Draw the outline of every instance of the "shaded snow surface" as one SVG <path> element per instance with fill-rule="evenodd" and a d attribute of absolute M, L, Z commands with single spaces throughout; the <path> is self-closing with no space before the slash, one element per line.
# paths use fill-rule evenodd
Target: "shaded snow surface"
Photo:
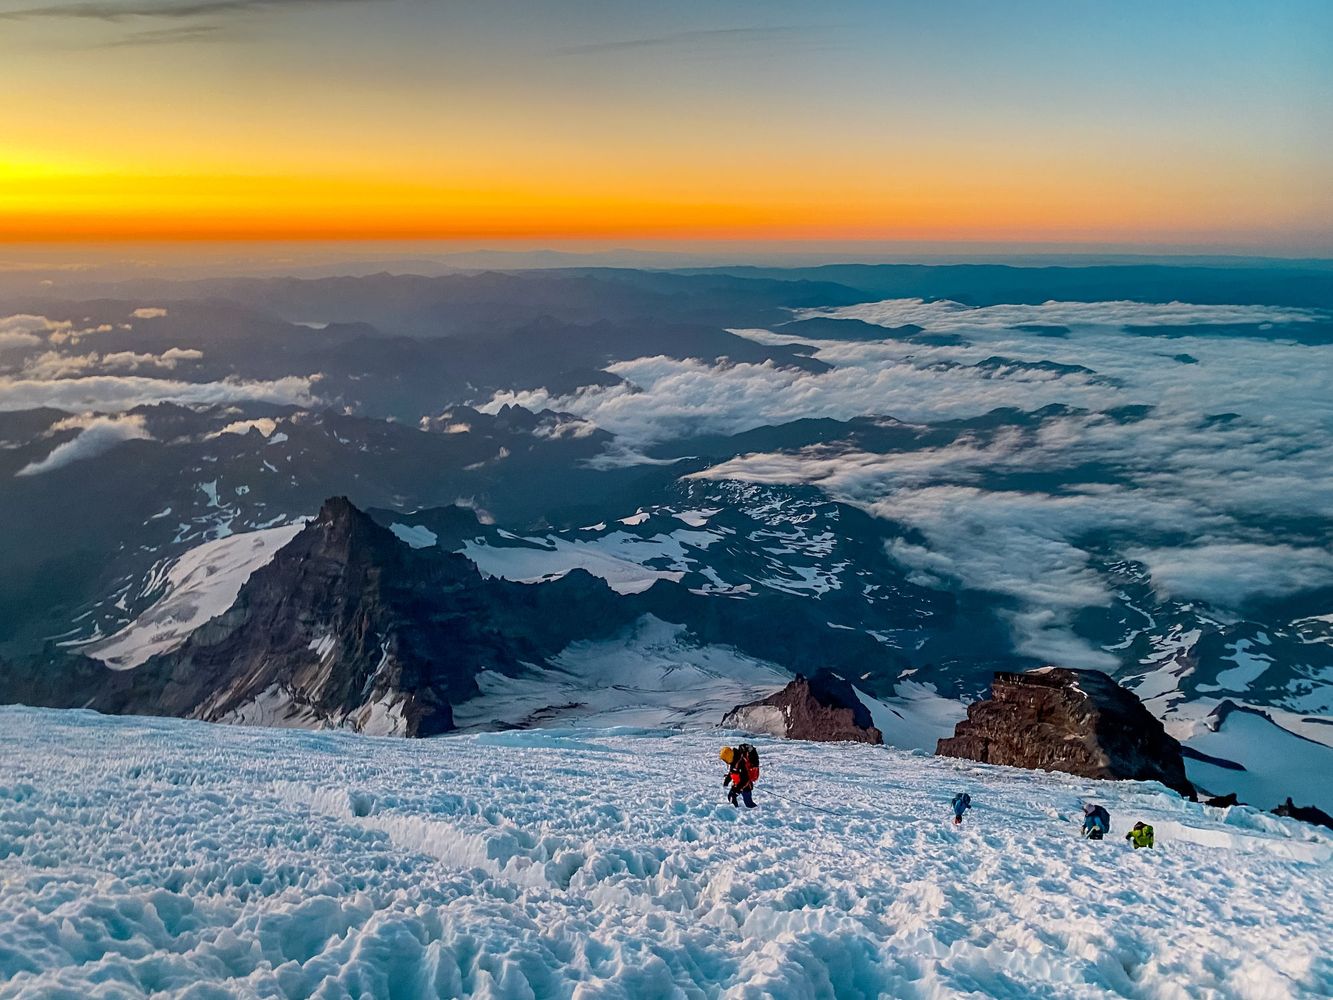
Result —
<path fill-rule="evenodd" d="M 646 615 L 612 640 L 572 642 L 556 657 L 552 669 L 536 670 L 514 677 L 487 670 L 476 677 L 481 696 L 454 706 L 454 723 L 460 729 L 481 729 L 586 726 L 672 727 L 714 724 L 736 705 L 761 698 L 786 685 L 791 676 L 776 665 L 741 654 L 728 646 L 690 644 L 685 627 Z"/>
<path fill-rule="evenodd" d="M 1289 732 L 1261 713 L 1244 709 L 1230 712 L 1215 732 L 1201 726 L 1189 741 L 1189 747 L 1217 759 L 1242 765 L 1238 770 L 1191 758 L 1185 760 L 1187 773 L 1193 783 L 1216 794 L 1234 790 L 1241 800 L 1266 808 L 1276 807 L 1290 794 L 1300 805 L 1314 805 L 1326 811 L 1333 811 L 1333 749 Z"/>
<path fill-rule="evenodd" d="M 1314 828 L 1242 810 L 1209 810 L 1150 784 L 1093 782 L 865 746 L 764 742 L 758 809 L 737 811 L 721 801 L 720 733 L 677 734 L 651 730 L 541 730 L 410 741 L 0 708 L 0 997 L 70 996 L 479 997 L 1325 997 L 1333 987 L 1333 844 Z M 1090 844 L 1076 835 L 1081 802 L 1102 801 L 1113 816 L 1112 839 Z M 1159 850 L 1132 852 L 1120 838 L 1135 818 L 1154 823 L 1162 840 Z M 949 797 L 966 788 L 975 805 L 961 830 L 949 825 Z"/>

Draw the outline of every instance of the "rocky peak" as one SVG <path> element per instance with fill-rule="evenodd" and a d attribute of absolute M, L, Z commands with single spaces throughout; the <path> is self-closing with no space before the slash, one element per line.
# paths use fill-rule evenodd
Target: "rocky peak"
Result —
<path fill-rule="evenodd" d="M 938 741 L 937 754 L 996 764 L 1064 772 L 1090 778 L 1155 780 L 1190 797 L 1195 793 L 1186 776 L 1180 744 L 1168 734 L 1134 694 L 1100 671 L 1048 667 L 1024 673 L 996 673 L 990 699 L 973 703 L 951 737 Z"/>
<path fill-rule="evenodd" d="M 362 518 L 370 519 L 354 506 L 346 496 L 334 496 L 325 500 L 315 520 L 316 524 L 348 528 Z"/>
<path fill-rule="evenodd" d="M 335 496 L 324 501 L 317 516 L 302 533 L 306 544 L 300 547 L 307 552 L 318 551 L 335 558 L 358 560 L 381 558 L 395 559 L 400 542 L 393 534 L 355 506 L 344 496 Z"/>
<path fill-rule="evenodd" d="M 1296 806 L 1289 795 L 1285 802 L 1272 810 L 1276 816 L 1292 818 L 1308 823 L 1333 829 L 1333 816 L 1314 806 Z"/>
<path fill-rule="evenodd" d="M 820 670 L 810 679 L 800 674 L 782 690 L 766 698 L 735 708 L 724 717 L 722 726 L 784 738 L 825 742 L 846 741 L 883 744 L 883 734 L 874 726 L 871 712 L 859 699 L 853 686 L 843 678 L 827 670 Z"/>
<path fill-rule="evenodd" d="M 78 701 L 108 712 L 147 712 L 225 722 L 313 728 L 347 728 L 379 734 L 429 736 L 453 728 L 452 706 L 479 695 L 478 677 L 487 671 L 511 676 L 545 667 L 572 640 L 615 631 L 640 611 L 620 604 L 605 582 L 579 570 L 552 584 L 530 585 L 485 578 L 467 557 L 435 547 L 414 550 L 342 496 L 326 500 L 315 517 L 247 579 L 229 609 L 195 629 L 180 647 L 152 658 L 131 672 L 90 668 L 95 693 Z"/>

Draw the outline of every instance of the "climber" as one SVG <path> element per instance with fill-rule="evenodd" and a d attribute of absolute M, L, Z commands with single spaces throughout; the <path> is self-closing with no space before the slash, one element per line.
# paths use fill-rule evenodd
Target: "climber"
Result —
<path fill-rule="evenodd" d="M 1136 822 L 1132 830 L 1126 834 L 1125 839 L 1131 842 L 1135 850 L 1142 848 L 1153 848 L 1155 843 L 1153 827 L 1141 822 Z"/>
<path fill-rule="evenodd" d="M 738 796 L 743 799 L 747 808 L 755 808 L 755 803 L 752 797 L 752 789 L 759 776 L 759 758 L 757 748 L 747 743 L 743 743 L 736 747 L 723 747 L 719 753 L 720 759 L 729 766 L 729 770 L 723 781 L 723 786 L 729 788 L 728 799 L 733 806 L 737 805 Z"/>
<path fill-rule="evenodd" d="M 1100 840 L 1104 838 L 1105 834 L 1110 832 L 1110 816 L 1105 808 L 1088 802 L 1083 808 L 1085 818 L 1082 829 L 1082 835 L 1088 840 Z"/>
<path fill-rule="evenodd" d="M 963 820 L 963 815 L 971 806 L 971 801 L 970 794 L 966 792 L 960 792 L 953 797 L 951 803 L 954 813 L 954 817 L 953 821 L 954 825 L 961 825 Z"/>

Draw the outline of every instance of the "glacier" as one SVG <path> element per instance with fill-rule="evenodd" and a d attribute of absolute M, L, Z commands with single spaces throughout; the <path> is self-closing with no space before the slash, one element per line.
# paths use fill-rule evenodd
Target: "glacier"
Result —
<path fill-rule="evenodd" d="M 151 579 L 144 590 L 160 589 L 161 593 L 153 605 L 117 633 L 92 644 L 82 644 L 82 652 L 120 671 L 139 667 L 153 656 L 175 649 L 196 629 L 227 610 L 254 571 L 270 562 L 279 549 L 292 540 L 305 524 L 304 518 L 280 526 L 228 535 L 192 548 L 171 563 L 162 580 Z"/>
<path fill-rule="evenodd" d="M 1157 784 L 1095 781 L 860 745 L 763 741 L 757 810 L 735 810 L 724 801 L 716 749 L 733 735 L 717 730 L 567 728 L 460 735 L 419 741 L 3 707 L 0 729 L 0 997 L 783 997 L 1309 997 L 1333 992 L 1333 837 L 1323 830 L 1242 807 L 1224 810 L 1187 802 Z M 1112 838 L 1095 844 L 1078 838 L 1082 802 L 1102 802 L 1113 816 Z M 1159 848 L 1135 853 L 1120 838 L 1137 819 L 1157 827 Z M 948 800 L 966 789 L 975 805 L 961 829 L 951 825 Z"/>

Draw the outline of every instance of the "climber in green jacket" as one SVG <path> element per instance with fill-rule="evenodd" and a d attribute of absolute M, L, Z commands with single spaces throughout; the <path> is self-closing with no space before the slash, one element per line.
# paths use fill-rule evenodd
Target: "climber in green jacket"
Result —
<path fill-rule="evenodd" d="M 1155 843 L 1153 827 L 1140 821 L 1136 823 L 1130 832 L 1126 834 L 1125 839 L 1131 841 L 1134 850 L 1141 848 L 1153 848 Z"/>

